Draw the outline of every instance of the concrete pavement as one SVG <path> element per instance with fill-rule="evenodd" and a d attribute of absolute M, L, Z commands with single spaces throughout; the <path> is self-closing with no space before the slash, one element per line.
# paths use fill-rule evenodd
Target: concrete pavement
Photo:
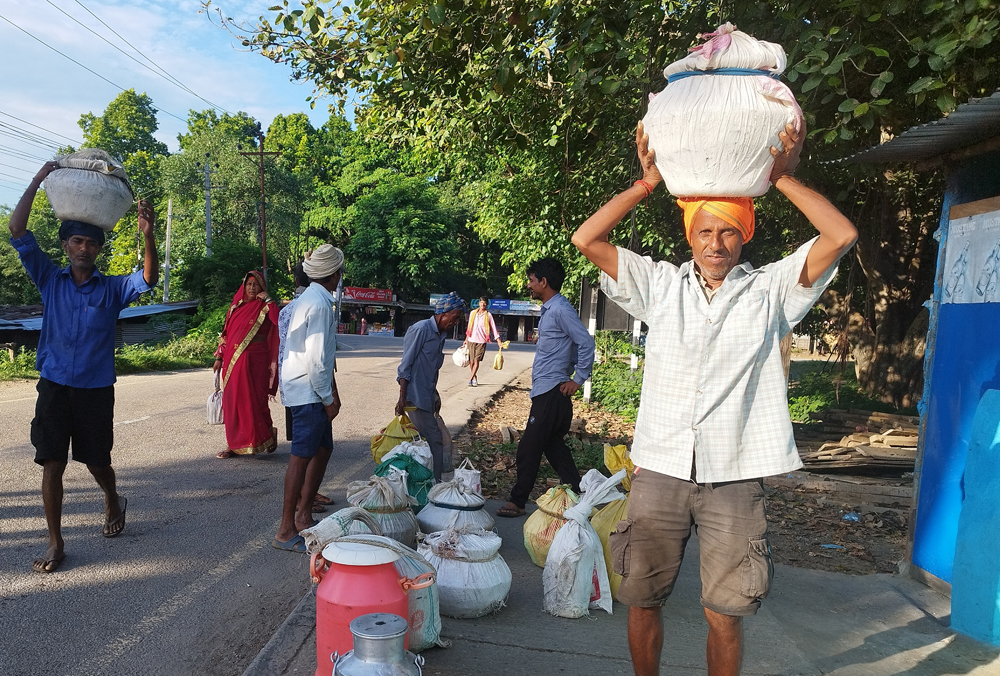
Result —
<path fill-rule="evenodd" d="M 125 376 L 117 382 L 114 462 L 121 494 L 129 498 L 125 533 L 113 540 L 100 537 L 103 513 L 100 491 L 84 467 L 72 462 L 66 470 L 63 530 L 68 558 L 57 572 L 46 576 L 31 572 L 30 561 L 45 551 L 46 539 L 40 495 L 41 470 L 34 462 L 28 434 L 35 398 L 34 382 L 0 383 L 0 673 L 5 676 L 131 674 L 233 675 L 242 673 L 310 587 L 306 557 L 273 550 L 269 545 L 277 527 L 288 443 L 284 441 L 284 412 L 276 403 L 271 410 L 281 441 L 275 454 L 221 461 L 213 456 L 224 447 L 224 428 L 205 423 L 205 401 L 212 388 L 210 370 Z M 403 340 L 370 336 L 344 336 L 338 358 L 338 380 L 345 406 L 334 424 L 335 449 L 322 490 L 344 505 L 347 483 L 371 475 L 370 439 L 390 418 L 398 393 L 394 380 Z M 530 364 L 534 346 L 518 345 L 505 353 L 505 371 L 480 370 L 480 388 L 467 388 L 468 372 L 446 361 L 440 380 L 444 418 L 454 430 L 466 421 L 470 411 Z M 449 354 L 459 344 L 448 340 Z"/>

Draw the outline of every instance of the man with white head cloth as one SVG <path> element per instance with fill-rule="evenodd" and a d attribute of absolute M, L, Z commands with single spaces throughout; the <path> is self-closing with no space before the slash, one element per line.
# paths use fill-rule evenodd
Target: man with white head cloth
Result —
<path fill-rule="evenodd" d="M 292 311 L 282 355 L 281 384 L 284 404 L 292 410 L 292 440 L 291 453 L 285 479 L 282 520 L 272 546 L 282 550 L 306 553 L 305 543 L 299 532 L 313 525 L 311 510 L 314 497 L 323 479 L 333 446 L 332 421 L 339 413 L 341 404 L 335 379 L 337 319 L 334 312 L 335 292 L 342 273 L 344 258 L 341 250 L 329 244 L 324 244 L 308 255 L 302 266 L 310 281 L 308 288 L 299 296 Z"/>

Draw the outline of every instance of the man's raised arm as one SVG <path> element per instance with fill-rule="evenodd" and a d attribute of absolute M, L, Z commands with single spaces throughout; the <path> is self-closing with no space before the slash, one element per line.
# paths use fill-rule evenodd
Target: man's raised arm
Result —
<path fill-rule="evenodd" d="M 775 158 L 770 179 L 772 184 L 788 198 L 806 217 L 819 233 L 819 238 L 810 249 L 800 275 L 799 282 L 804 287 L 811 287 L 854 244 L 858 235 L 856 227 L 824 196 L 800 183 L 792 174 L 798 163 L 805 135 L 804 122 L 798 133 L 790 123 L 779 136 L 783 146 L 782 150 L 771 147 L 771 154 Z"/>
<path fill-rule="evenodd" d="M 53 171 L 59 168 L 58 163 L 54 161 L 46 162 L 31 181 L 10 216 L 9 227 L 12 239 L 18 239 L 27 233 L 27 225 L 34 198 L 43 180 Z"/>
<path fill-rule="evenodd" d="M 613 198 L 582 224 L 572 237 L 572 241 L 582 254 L 617 282 L 618 266 L 618 255 L 617 248 L 609 243 L 608 237 L 610 233 L 629 211 L 650 194 L 662 178 L 654 162 L 654 152 L 648 149 L 648 135 L 644 134 L 641 121 L 637 126 L 636 135 L 637 152 L 643 169 L 643 179 Z"/>

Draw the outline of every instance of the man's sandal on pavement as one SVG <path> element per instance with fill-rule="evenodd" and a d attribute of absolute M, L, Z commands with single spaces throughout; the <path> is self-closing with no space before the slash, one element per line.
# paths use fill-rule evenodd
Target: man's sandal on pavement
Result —
<path fill-rule="evenodd" d="M 502 517 L 513 518 L 522 516 L 526 513 L 524 508 L 518 508 L 515 506 L 506 505 L 496 510 L 496 515 Z"/>
<path fill-rule="evenodd" d="M 33 571 L 37 573 L 47 574 L 55 572 L 59 568 L 65 557 L 49 559 L 43 556 L 38 558 L 33 561 L 32 566 Z"/>
<path fill-rule="evenodd" d="M 301 535 L 297 535 L 292 538 L 284 542 L 280 541 L 275 538 L 272 542 L 272 547 L 280 550 L 299 553 L 308 553 L 304 539 Z"/>
<path fill-rule="evenodd" d="M 107 538 L 115 537 L 121 534 L 125 528 L 125 519 L 128 500 L 124 496 L 119 496 L 120 515 L 114 520 L 106 522 L 102 530 L 102 535 Z"/>

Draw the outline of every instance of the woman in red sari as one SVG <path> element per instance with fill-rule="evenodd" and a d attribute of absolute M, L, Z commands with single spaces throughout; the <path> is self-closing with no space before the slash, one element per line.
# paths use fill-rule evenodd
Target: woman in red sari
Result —
<path fill-rule="evenodd" d="M 245 276 L 243 285 L 235 295 L 228 312 L 215 356 L 214 371 L 221 371 L 221 383 L 223 390 L 223 412 L 228 448 L 216 455 L 220 458 L 229 458 L 235 455 L 250 455 L 274 451 L 276 447 L 276 429 L 272 427 L 268 398 L 276 393 L 278 386 L 277 368 L 278 354 L 278 306 L 268 295 L 263 275 L 256 271 L 251 271 Z"/>

